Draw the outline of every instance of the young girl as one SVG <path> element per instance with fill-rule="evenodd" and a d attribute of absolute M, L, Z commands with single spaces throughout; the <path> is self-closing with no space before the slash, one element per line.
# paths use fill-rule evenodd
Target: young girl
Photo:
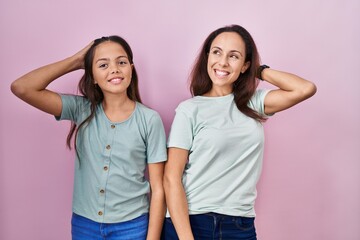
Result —
<path fill-rule="evenodd" d="M 236 24 L 218 29 L 211 33 L 205 41 L 194 66 L 191 78 L 191 91 L 194 97 L 181 103 L 176 110 L 176 115 L 172 125 L 168 142 L 169 156 L 165 167 L 164 184 L 167 204 L 169 213 L 164 226 L 164 239 L 243 239 L 252 240 L 256 239 L 254 220 L 255 215 L 254 204 L 256 197 L 256 184 L 260 176 L 263 156 L 264 142 L 263 122 L 268 116 L 291 107 L 312 96 L 317 91 L 314 84 L 298 76 L 272 69 L 264 65 L 259 67 L 259 56 L 254 41 L 246 29 Z M 257 90 L 258 78 L 276 86 L 276 90 Z"/>
<path fill-rule="evenodd" d="M 72 126 L 67 139 L 67 143 L 70 148 L 71 138 L 75 138 L 76 161 L 73 200 L 72 235 L 73 240 L 86 239 L 159 239 L 165 212 L 164 193 L 162 185 L 164 162 L 167 158 L 165 133 L 162 122 L 158 113 L 142 105 L 138 89 L 138 81 L 131 49 L 127 42 L 119 36 L 111 36 L 97 39 L 76 54 L 63 60 L 29 72 L 12 83 L 11 88 L 12 92 L 22 100 L 39 109 L 55 116 L 57 120 L 72 120 Z M 86 70 L 79 83 L 80 96 L 59 94 L 46 89 L 49 84 L 63 75 L 82 68 Z M 144 174 L 147 163 L 149 172 L 149 183 L 145 178 Z M 148 197 L 149 189 L 151 189 L 151 199 L 149 207 Z"/>

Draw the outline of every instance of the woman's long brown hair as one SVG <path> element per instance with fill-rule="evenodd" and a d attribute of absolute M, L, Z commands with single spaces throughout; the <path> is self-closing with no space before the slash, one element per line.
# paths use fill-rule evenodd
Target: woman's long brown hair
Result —
<path fill-rule="evenodd" d="M 248 103 L 255 92 L 259 82 L 256 78 L 256 72 L 260 64 L 259 55 L 254 41 L 249 32 L 244 28 L 238 25 L 230 25 L 216 30 L 211 33 L 204 42 L 190 75 L 190 91 L 193 96 L 200 96 L 208 92 L 212 89 L 212 82 L 207 71 L 207 65 L 210 48 L 213 41 L 218 35 L 224 32 L 234 32 L 240 35 L 245 44 L 245 52 L 246 50 L 245 63 L 250 61 L 250 65 L 244 73 L 241 73 L 237 80 L 233 84 L 233 88 L 234 100 L 238 109 L 244 114 L 261 122 L 265 121 L 265 118 L 260 114 L 249 107 Z"/>

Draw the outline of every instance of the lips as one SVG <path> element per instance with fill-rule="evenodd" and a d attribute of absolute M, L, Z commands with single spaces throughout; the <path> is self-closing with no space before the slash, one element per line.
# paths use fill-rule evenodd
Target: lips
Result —
<path fill-rule="evenodd" d="M 117 78 L 113 78 L 107 81 L 113 84 L 118 84 L 122 82 L 124 78 L 119 78 L 121 77 Z"/>
<path fill-rule="evenodd" d="M 230 73 L 226 71 L 215 69 L 214 71 L 216 76 L 219 77 L 224 77 L 229 75 Z"/>

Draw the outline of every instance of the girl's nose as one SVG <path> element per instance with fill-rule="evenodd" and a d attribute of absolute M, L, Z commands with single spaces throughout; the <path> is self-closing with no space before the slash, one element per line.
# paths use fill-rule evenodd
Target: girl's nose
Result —
<path fill-rule="evenodd" d="M 119 69 L 115 68 L 116 69 L 112 69 L 111 73 L 114 74 L 115 73 L 119 73 Z"/>
<path fill-rule="evenodd" d="M 120 72 L 119 67 L 117 64 L 112 64 L 111 67 L 111 74 L 119 73 Z"/>

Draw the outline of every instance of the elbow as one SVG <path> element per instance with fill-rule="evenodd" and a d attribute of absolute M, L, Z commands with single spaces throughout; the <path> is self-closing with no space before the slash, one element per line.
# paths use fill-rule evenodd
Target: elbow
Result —
<path fill-rule="evenodd" d="M 151 190 L 151 197 L 154 198 L 159 199 L 163 199 L 165 195 L 165 193 L 162 185 L 156 187 L 152 187 Z"/>
<path fill-rule="evenodd" d="M 309 98 L 313 96 L 317 91 L 317 88 L 315 84 L 311 82 L 308 82 L 304 87 L 302 90 L 302 95 L 304 100 Z"/>
<path fill-rule="evenodd" d="M 317 92 L 317 88 L 315 84 L 314 83 L 310 83 L 309 92 L 309 97 L 313 96 Z"/>
<path fill-rule="evenodd" d="M 26 95 L 26 88 L 21 84 L 17 81 L 16 81 L 12 82 L 12 83 L 10 87 L 12 93 L 16 96 L 20 98 L 24 98 L 22 97 Z"/>

